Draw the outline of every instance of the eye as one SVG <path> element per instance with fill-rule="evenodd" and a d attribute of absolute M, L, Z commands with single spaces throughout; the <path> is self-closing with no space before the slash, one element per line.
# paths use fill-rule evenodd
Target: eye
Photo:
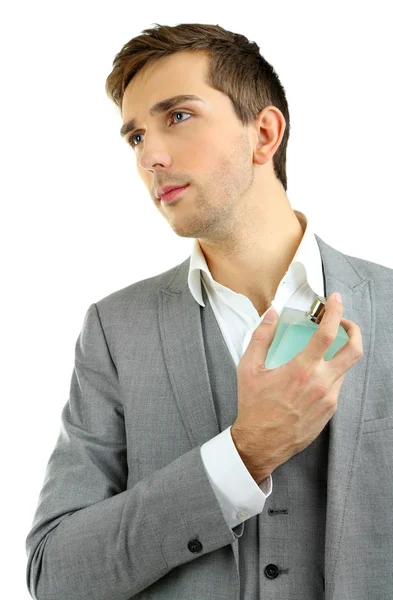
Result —
<path fill-rule="evenodd" d="M 137 136 L 140 136 L 144 134 L 136 133 L 131 135 L 130 135 L 128 139 L 128 142 L 131 147 L 136 147 L 138 144 L 133 141 Z M 192 116 L 191 113 L 185 112 L 187 111 L 181 111 L 177 110 L 170 113 L 171 117 L 179 115 L 186 114 Z M 179 121 L 175 121 L 175 123 L 180 123 L 185 120 L 189 120 L 188 119 L 184 119 Z"/>

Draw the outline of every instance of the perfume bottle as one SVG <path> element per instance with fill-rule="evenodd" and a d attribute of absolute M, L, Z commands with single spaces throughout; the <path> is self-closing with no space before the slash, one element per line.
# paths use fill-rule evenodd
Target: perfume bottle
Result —
<path fill-rule="evenodd" d="M 317 328 L 323 316 L 327 299 L 322 296 L 317 296 L 308 311 L 304 312 L 303 310 L 284 307 L 279 318 L 274 339 L 269 349 L 266 359 L 265 366 L 269 369 L 274 369 L 288 362 L 301 351 L 304 349 Z M 349 338 L 344 328 L 340 324 L 336 338 L 325 354 L 323 359 L 330 360 L 338 350 L 346 344 Z"/>

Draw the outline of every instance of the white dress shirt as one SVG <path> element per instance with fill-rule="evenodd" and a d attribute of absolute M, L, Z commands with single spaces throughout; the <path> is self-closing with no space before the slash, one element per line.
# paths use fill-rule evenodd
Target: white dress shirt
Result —
<path fill-rule="evenodd" d="M 201 456 L 210 481 L 229 527 L 234 528 L 242 522 L 262 512 L 267 498 L 274 488 L 271 474 L 258 485 L 252 477 L 239 455 L 228 428 L 201 446 Z M 261 322 L 267 311 L 260 317 L 250 299 L 214 281 L 198 241 L 195 238 L 191 254 L 188 281 L 189 288 L 194 298 L 201 306 L 205 306 L 202 295 L 201 282 L 203 282 L 209 301 L 236 368 L 250 341 L 252 334 Z M 271 306 L 280 314 L 285 306 L 305 310 L 309 309 L 316 295 L 324 296 L 324 287 L 321 257 L 318 244 L 304 214 L 299 211 L 294 210 L 304 232 L 303 237 L 288 269 L 278 287 Z"/>

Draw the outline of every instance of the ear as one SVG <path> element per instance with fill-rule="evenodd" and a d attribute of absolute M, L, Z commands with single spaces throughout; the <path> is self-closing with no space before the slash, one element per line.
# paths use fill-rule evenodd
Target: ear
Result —
<path fill-rule="evenodd" d="M 284 117 L 280 110 L 274 106 L 267 106 L 258 115 L 254 123 L 255 131 L 254 163 L 262 165 L 266 163 L 272 158 L 280 144 L 284 134 L 286 126 L 286 122 Z"/>

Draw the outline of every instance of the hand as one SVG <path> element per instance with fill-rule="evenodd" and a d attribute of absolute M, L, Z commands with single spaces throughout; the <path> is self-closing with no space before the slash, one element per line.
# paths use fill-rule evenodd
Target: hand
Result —
<path fill-rule="evenodd" d="M 237 367 L 238 397 L 238 416 L 230 430 L 236 447 L 244 463 L 257 483 L 263 481 L 273 470 L 310 445 L 323 429 L 337 409 L 337 400 L 346 373 L 363 355 L 362 337 L 359 326 L 352 321 L 342 318 L 344 307 L 332 294 L 327 300 L 321 322 L 304 349 L 289 362 L 275 369 L 266 369 L 265 362 L 268 351 L 274 337 L 278 321 L 278 313 L 274 323 L 261 322 L 254 332 L 248 346 Z M 328 362 L 323 357 L 337 336 L 340 323 L 350 338 Z"/>

